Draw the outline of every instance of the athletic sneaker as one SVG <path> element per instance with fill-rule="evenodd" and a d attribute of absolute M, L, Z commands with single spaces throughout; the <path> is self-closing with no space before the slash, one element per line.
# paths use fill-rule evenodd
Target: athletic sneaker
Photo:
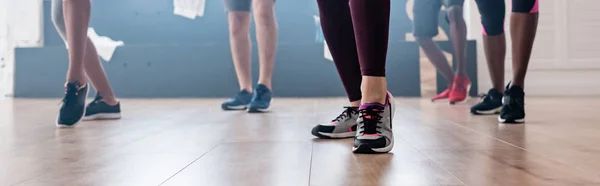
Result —
<path fill-rule="evenodd" d="M 523 88 L 516 86 L 511 87 L 509 82 L 504 92 L 504 96 L 502 100 L 502 107 L 499 118 L 498 118 L 500 122 L 505 123 L 521 123 L 525 122 L 524 98 L 525 94 L 524 93 Z"/>
<path fill-rule="evenodd" d="M 432 98 L 432 102 L 437 100 L 448 99 L 450 97 L 450 93 L 453 85 L 451 84 L 450 84 L 447 86 L 448 88 L 439 94 Z"/>
<path fill-rule="evenodd" d="M 359 114 L 357 132 L 354 139 L 354 144 L 352 149 L 354 153 L 382 153 L 389 152 L 393 148 L 394 142 L 392 127 L 392 123 L 395 106 L 392 95 L 389 92 L 386 99 L 386 104 L 383 105 L 378 103 L 366 104 L 360 105 Z"/>
<path fill-rule="evenodd" d="M 121 119 L 121 114 L 120 103 L 115 104 L 117 105 L 112 106 L 103 101 L 103 98 L 97 93 L 95 99 L 87 106 L 84 118 L 83 117 L 83 121 L 96 120 Z"/>
<path fill-rule="evenodd" d="M 85 104 L 88 91 L 88 87 L 87 84 L 83 86 L 78 82 L 67 83 L 65 95 L 62 101 L 57 119 L 56 125 L 59 127 L 72 127 L 76 125 L 80 121 L 84 115 L 85 111 Z"/>
<path fill-rule="evenodd" d="M 222 109 L 225 110 L 244 110 L 246 109 L 248 104 L 251 100 L 252 98 L 252 94 L 245 90 L 242 90 L 236 95 L 232 98 L 222 104 Z"/>
<path fill-rule="evenodd" d="M 249 112 L 253 113 L 266 111 L 269 108 L 272 97 L 272 93 L 271 92 L 265 85 L 259 84 L 258 84 L 254 90 L 254 93 L 252 99 L 248 105 L 248 112 Z"/>
<path fill-rule="evenodd" d="M 455 103 L 464 101 L 467 98 L 469 86 L 470 86 L 470 81 L 468 77 L 466 76 L 455 76 L 453 83 L 453 85 L 449 96 L 449 100 L 451 104 L 455 104 Z"/>
<path fill-rule="evenodd" d="M 346 138 L 355 137 L 356 133 L 358 115 L 358 107 L 343 107 L 346 109 L 339 116 L 330 122 L 323 124 L 319 124 L 312 129 L 312 134 L 317 137 L 324 139 L 341 138 Z"/>
<path fill-rule="evenodd" d="M 481 115 L 496 114 L 500 113 L 500 112 L 502 105 L 502 93 L 493 88 L 489 90 L 487 94 L 485 94 L 481 95 L 481 101 L 475 105 L 471 107 L 471 112 L 472 114 Z"/>

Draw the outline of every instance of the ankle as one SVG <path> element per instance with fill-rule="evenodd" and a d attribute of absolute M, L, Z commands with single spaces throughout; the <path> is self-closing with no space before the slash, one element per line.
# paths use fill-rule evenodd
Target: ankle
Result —
<path fill-rule="evenodd" d="M 245 91 L 249 93 L 252 93 L 253 91 L 253 89 L 251 85 L 249 86 L 240 86 L 240 91 Z"/>
<path fill-rule="evenodd" d="M 103 99 L 102 101 L 106 103 L 107 105 L 114 106 L 118 104 L 119 104 L 119 100 L 112 98 L 114 99 Z"/>
<path fill-rule="evenodd" d="M 356 100 L 358 101 L 354 101 L 350 102 L 350 106 L 353 107 L 360 107 L 361 103 L 361 100 Z"/>
<path fill-rule="evenodd" d="M 259 84 L 266 86 L 269 90 L 272 90 L 272 85 L 270 81 L 263 81 L 259 80 L 258 83 Z"/>
<path fill-rule="evenodd" d="M 363 95 L 363 100 L 362 98 L 361 104 L 376 103 L 382 104 L 382 105 L 386 104 L 387 100 L 386 101 L 387 96 L 387 92 L 383 93 L 378 93 Z"/>

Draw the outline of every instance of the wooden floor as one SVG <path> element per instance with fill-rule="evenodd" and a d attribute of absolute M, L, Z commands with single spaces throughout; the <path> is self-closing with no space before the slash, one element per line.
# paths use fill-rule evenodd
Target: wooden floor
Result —
<path fill-rule="evenodd" d="M 171 100 L 123 99 L 124 118 L 119 121 L 102 121 L 86 122 L 73 129 L 55 129 L 54 123 L 58 100 L 0 100 L 0 185 L 85 185 L 134 186 L 159 185 L 236 186 L 240 185 L 259 186 L 367 186 L 390 185 L 396 186 L 431 185 L 513 186 L 538 185 L 574 186 L 579 185 L 600 185 L 600 98 L 529 98 L 527 102 L 528 123 L 524 125 L 502 125 L 497 123 L 495 116 L 471 116 L 468 112 L 469 103 L 455 106 L 439 103 L 434 104 L 425 99 L 398 99 L 394 129 L 396 141 L 392 153 L 379 155 L 355 155 L 350 152 L 352 140 L 319 140 L 312 137 L 309 130 L 318 122 L 326 122 L 338 115 L 345 100 L 341 98 L 317 99 L 274 99 L 273 112 L 265 114 L 249 114 L 242 112 L 224 112 L 219 109 L 220 100 L 175 99 Z"/>

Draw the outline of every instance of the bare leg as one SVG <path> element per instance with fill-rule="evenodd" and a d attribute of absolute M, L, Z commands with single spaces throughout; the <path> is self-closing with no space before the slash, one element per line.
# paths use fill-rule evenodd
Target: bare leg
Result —
<path fill-rule="evenodd" d="M 417 40 L 418 43 L 421 47 L 428 58 L 431 62 L 442 75 L 446 80 L 450 85 L 453 82 L 454 74 L 451 67 L 448 62 L 448 61 L 440 48 L 435 44 L 431 38 L 422 38 L 418 37 Z"/>
<path fill-rule="evenodd" d="M 231 11 L 228 13 L 229 19 L 229 24 L 230 42 L 232 55 L 240 88 L 240 90 L 245 90 L 252 93 L 251 59 L 251 46 L 249 34 L 250 22 L 250 12 L 246 11 Z"/>
<path fill-rule="evenodd" d="M 457 63 L 457 69 L 456 74 L 460 76 L 467 76 L 466 57 L 466 34 L 467 34 L 465 21 L 463 17 L 463 11 L 462 6 L 458 5 L 451 5 L 447 10 L 447 14 L 450 24 L 450 38 L 452 42 L 454 53 L 456 57 Z"/>
<path fill-rule="evenodd" d="M 66 31 L 66 35 L 69 47 L 68 53 L 69 57 L 69 66 L 67 76 L 67 82 L 73 82 L 77 81 L 80 83 L 85 84 L 86 80 L 84 72 L 84 63 L 87 44 L 87 29 L 89 24 L 91 11 L 91 4 L 90 0 L 64 0 L 63 7 L 63 12 L 65 19 Z"/>
<path fill-rule="evenodd" d="M 96 49 L 93 43 L 88 38 L 86 43 L 87 43 L 84 67 L 87 76 L 94 87 L 102 97 L 103 101 L 110 105 L 115 105 L 119 103 L 110 85 L 102 65 L 98 57 Z"/>
<path fill-rule="evenodd" d="M 504 90 L 504 73 L 506 49 L 506 45 L 505 35 L 504 33 L 494 36 L 483 36 L 484 46 L 488 68 L 493 86 L 493 88 L 502 93 Z"/>
<path fill-rule="evenodd" d="M 259 51 L 260 73 L 258 83 L 266 86 L 271 90 L 272 79 L 272 75 L 275 61 L 276 47 L 278 35 L 278 30 L 276 21 L 274 13 L 274 0 L 254 0 L 253 3 L 254 17 L 256 24 L 256 35 Z"/>
<path fill-rule="evenodd" d="M 350 102 L 350 106 L 355 107 L 359 107 L 361 103 L 361 101 L 359 100 L 357 101 Z"/>
<path fill-rule="evenodd" d="M 528 66 L 537 30 L 538 19 L 539 13 L 529 14 L 531 13 L 517 13 L 513 12 L 511 16 L 511 27 L 510 27 L 512 43 L 512 54 L 513 74 L 512 85 L 515 86 L 524 87 L 524 81 Z"/>
<path fill-rule="evenodd" d="M 387 88 L 387 84 L 385 74 L 385 69 L 387 53 L 389 32 L 390 4 L 389 0 L 353 0 L 349 2 L 352 15 L 352 19 L 353 23 L 362 75 L 363 75 L 361 87 L 363 104 L 372 103 L 386 104 Z"/>

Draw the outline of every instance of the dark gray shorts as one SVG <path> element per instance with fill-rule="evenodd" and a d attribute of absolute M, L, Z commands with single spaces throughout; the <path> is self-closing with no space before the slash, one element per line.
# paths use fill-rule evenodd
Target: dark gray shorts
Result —
<path fill-rule="evenodd" d="M 414 36 L 419 37 L 435 37 L 438 33 L 438 22 L 440 11 L 442 6 L 450 7 L 451 6 L 463 6 L 464 0 L 414 0 L 413 14 L 414 18 L 413 23 L 413 30 Z"/>
<path fill-rule="evenodd" d="M 252 0 L 224 0 L 225 6 L 226 11 L 250 11 L 251 9 L 252 4 Z"/>

